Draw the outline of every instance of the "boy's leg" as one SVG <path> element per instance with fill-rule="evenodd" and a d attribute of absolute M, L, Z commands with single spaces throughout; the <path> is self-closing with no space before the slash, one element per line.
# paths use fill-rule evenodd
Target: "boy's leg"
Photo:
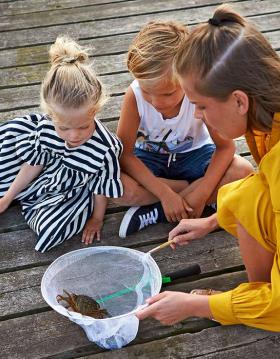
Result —
<path fill-rule="evenodd" d="M 125 206 L 141 206 L 151 204 L 157 202 L 158 200 L 154 195 L 138 183 L 138 182 L 128 175 L 124 173 L 121 173 L 121 179 L 123 186 L 123 195 L 122 197 L 110 199 L 110 201 L 116 205 Z"/>
<path fill-rule="evenodd" d="M 160 200 L 131 177 L 124 173 L 122 173 L 121 178 L 123 185 L 124 189 L 124 193 L 122 197 L 113 200 L 114 203 L 123 205 L 132 206 L 141 206 L 151 204 L 159 201 Z M 172 189 L 177 193 L 182 191 L 188 184 L 188 182 L 183 180 L 171 180 L 163 178 L 158 178 L 165 183 Z"/>
<path fill-rule="evenodd" d="M 162 222 L 167 222 L 164 212 L 159 199 L 129 176 L 123 173 L 121 178 L 124 188 L 124 193 L 123 197 L 113 200 L 113 204 L 132 206 L 125 214 L 121 223 L 119 232 L 119 236 L 123 237 L 141 230 L 150 225 Z M 135 154 L 158 179 L 168 185 L 174 192 L 179 193 L 188 186 L 188 182 L 185 180 L 176 180 L 164 178 L 165 174 L 167 177 L 169 168 L 168 165 L 169 155 L 161 155 L 139 150 L 135 150 Z"/>
<path fill-rule="evenodd" d="M 250 174 L 254 171 L 254 169 L 252 165 L 249 161 L 242 157 L 238 155 L 234 155 L 234 157 L 230 165 L 226 171 L 223 177 L 218 185 L 216 189 L 208 200 L 208 204 L 215 203 L 216 203 L 218 190 L 219 188 L 228 183 L 244 178 Z"/>
<path fill-rule="evenodd" d="M 190 184 L 184 188 L 180 193 L 179 191 L 180 196 L 184 198 L 190 193 L 194 191 L 199 186 L 203 178 L 214 153 L 216 148 L 214 144 L 207 144 L 199 148 L 186 153 L 177 154 L 176 159 L 172 164 L 172 168 L 174 176 L 176 175 L 180 178 L 183 178 L 189 180 Z"/>
<path fill-rule="evenodd" d="M 146 189 L 130 176 L 122 172 L 121 176 L 121 180 L 123 184 L 124 192 L 123 197 L 117 198 L 111 200 L 114 204 L 118 205 L 127 206 L 140 206 L 147 205 L 155 203 L 159 201 L 159 199 Z M 174 192 L 179 193 L 188 186 L 188 182 L 184 180 L 175 180 L 158 177 L 160 181 L 168 185 Z"/>
<path fill-rule="evenodd" d="M 243 261 L 246 268 L 247 273 L 249 282 L 271 282 L 271 271 L 274 257 L 274 253 L 268 251 L 263 247 L 252 237 L 248 233 L 242 225 L 239 222 L 237 225 L 237 232 L 239 243 L 240 250 Z"/>
<path fill-rule="evenodd" d="M 254 171 L 254 169 L 250 162 L 238 155 L 234 155 L 234 157 L 230 165 L 221 180 L 217 187 L 208 200 L 207 203 L 208 204 L 216 203 L 218 190 L 219 188 L 228 183 L 241 179 L 245 177 Z M 183 197 L 195 189 L 199 184 L 202 179 L 201 177 L 193 182 L 186 188 L 180 193 Z"/>

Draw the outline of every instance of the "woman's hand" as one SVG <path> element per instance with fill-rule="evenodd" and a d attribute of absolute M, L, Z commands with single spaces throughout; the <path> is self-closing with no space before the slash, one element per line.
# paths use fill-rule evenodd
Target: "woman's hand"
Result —
<path fill-rule="evenodd" d="M 181 219 L 188 218 L 188 212 L 192 212 L 192 209 L 184 199 L 178 194 L 172 190 L 171 189 L 166 192 L 165 193 L 163 198 L 161 198 L 161 203 L 166 217 L 169 222 L 177 222 L 181 220 Z"/>
<path fill-rule="evenodd" d="M 149 305 L 148 307 L 136 313 L 139 320 L 142 320 L 148 317 L 151 317 L 159 321 L 164 325 L 172 325 L 185 319 L 192 316 L 206 317 L 211 318 L 211 313 L 207 296 L 201 296 L 189 294 L 181 292 L 176 292 L 166 291 L 148 299 L 147 302 Z"/>
<path fill-rule="evenodd" d="M 90 218 L 89 218 L 85 225 L 83 232 L 82 238 L 82 242 L 87 245 L 92 243 L 96 236 L 96 240 L 99 241 L 100 241 L 101 237 L 100 238 L 100 233 L 103 225 L 103 221 L 95 218 L 96 217 L 92 217 Z"/>
<path fill-rule="evenodd" d="M 191 241 L 203 237 L 218 227 L 217 217 L 216 213 L 209 217 L 194 219 L 185 219 L 181 220 L 179 224 L 169 233 L 169 240 L 174 240 L 175 243 L 171 244 L 171 246 L 174 250 L 176 247 L 176 245 L 186 245 Z"/>

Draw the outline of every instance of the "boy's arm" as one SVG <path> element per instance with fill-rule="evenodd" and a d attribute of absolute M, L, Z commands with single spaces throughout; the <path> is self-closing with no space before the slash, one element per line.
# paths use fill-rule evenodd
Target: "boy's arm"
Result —
<path fill-rule="evenodd" d="M 192 217 L 200 217 L 201 214 L 208 200 L 212 196 L 220 182 L 225 174 L 233 159 L 235 151 L 235 146 L 234 141 L 222 138 L 220 134 L 215 130 L 209 127 L 208 126 L 208 130 L 212 139 L 216 146 L 216 149 L 212 157 L 206 172 L 204 176 L 191 184 L 187 189 L 182 192 L 182 194 L 185 199 L 193 209 L 193 212 L 189 214 Z"/>
<path fill-rule="evenodd" d="M 137 137 L 137 133 L 140 121 L 136 100 L 132 89 L 129 87 L 125 95 L 122 105 L 120 118 L 117 130 L 117 136 L 121 139 L 124 148 L 120 160 L 121 167 L 123 171 L 133 178 L 162 202 L 166 214 L 167 214 L 164 202 L 174 203 L 174 212 L 182 212 L 186 213 L 184 209 L 184 204 L 180 203 L 182 200 L 178 194 L 173 191 L 170 187 L 159 179 L 147 168 L 143 162 L 134 155 L 134 148 Z M 177 216 L 171 213 L 169 218 Z M 179 217 L 178 221 L 183 217 Z"/>
<path fill-rule="evenodd" d="M 126 93 L 122 104 L 120 118 L 118 125 L 117 132 L 118 137 L 120 138 L 123 144 L 123 152 L 120 159 L 121 168 L 126 173 L 133 178 L 140 184 L 147 189 L 157 197 L 160 198 L 162 193 L 162 187 L 167 186 L 160 181 L 145 165 L 141 160 L 137 158 L 134 154 L 135 143 L 137 138 L 137 133 L 140 121 L 136 100 L 132 89 L 129 87 Z"/>
<path fill-rule="evenodd" d="M 235 151 L 235 144 L 233 140 L 224 138 L 215 130 L 208 126 L 207 126 L 211 137 L 216 147 L 216 149 L 212 157 L 206 172 L 202 180 L 201 187 L 202 189 L 204 185 L 207 189 L 208 197 L 205 199 L 207 200 L 215 190 L 229 167 L 233 159 Z"/>
<path fill-rule="evenodd" d="M 2 199 L 1 198 L 2 205 L 8 207 L 9 205 L 17 195 L 31 183 L 41 172 L 43 168 L 43 165 L 40 165 L 32 166 L 27 163 L 24 163 L 21 167 L 21 168 L 12 184 Z M 5 210 L 4 208 L 3 211 Z"/>
<path fill-rule="evenodd" d="M 217 131 L 208 126 L 207 126 L 210 135 L 216 147 L 216 149 L 212 157 L 206 172 L 203 178 L 203 185 L 207 186 L 208 192 L 208 199 L 215 190 L 221 180 L 224 176 L 232 161 L 235 151 L 235 145 L 233 140 L 223 138 Z"/>

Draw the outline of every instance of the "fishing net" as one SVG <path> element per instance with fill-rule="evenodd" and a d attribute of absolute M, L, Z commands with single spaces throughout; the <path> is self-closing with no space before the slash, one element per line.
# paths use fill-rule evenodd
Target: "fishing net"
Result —
<path fill-rule="evenodd" d="M 81 326 L 84 330 L 89 340 L 106 349 L 120 348 L 136 338 L 139 322 L 134 313 L 145 305 L 145 300 L 151 296 L 159 293 L 161 286 L 161 273 L 156 263 L 150 255 L 133 249 L 109 246 L 102 246 L 83 249 L 70 252 L 56 259 L 47 269 L 42 279 L 41 288 L 42 294 L 47 303 L 56 311 Z M 77 312 L 64 301 L 58 301 L 57 295 L 66 296 L 66 292 L 80 296 L 85 295 L 94 299 L 102 309 L 108 311 L 104 319 L 97 319 Z"/>

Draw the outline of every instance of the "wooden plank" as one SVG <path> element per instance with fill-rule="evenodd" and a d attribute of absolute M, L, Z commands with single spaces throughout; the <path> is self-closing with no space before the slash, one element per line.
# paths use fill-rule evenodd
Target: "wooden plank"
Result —
<path fill-rule="evenodd" d="M 34 251 L 36 236 L 30 228 L 25 230 L 19 230 L 15 232 L 1 233 L 0 236 L 0 251 L 1 255 L 0 272 L 34 266 L 48 264 L 57 257 L 69 251 L 84 247 L 80 241 L 81 235 L 76 236 L 72 239 L 59 246 L 55 250 L 42 254 Z M 105 216 L 105 220 L 104 229 L 102 233 L 102 240 L 100 245 L 113 245 L 138 247 L 147 243 L 158 243 L 164 238 L 166 238 L 166 233 L 174 226 L 170 224 L 164 224 L 152 227 L 125 240 L 118 237 L 118 230 L 123 214 L 124 213 L 117 213 L 117 214 Z M 15 245 L 17 249 L 16 251 L 13 250 Z"/>
<path fill-rule="evenodd" d="M 8 118 L 14 117 L 15 114 L 22 114 L 22 111 L 18 111 L 16 110 L 33 108 L 38 106 L 39 90 L 39 86 L 36 87 L 32 86 L 26 87 L 21 87 L 17 89 L 6 89 L 0 90 L 0 104 L 1 112 L 0 116 L 2 121 Z M 124 91 L 126 87 L 130 82 L 131 77 L 127 74 L 117 74 L 114 78 L 114 82 L 120 80 L 121 84 L 123 85 L 122 88 L 115 83 L 111 88 L 111 90 Z M 120 105 L 121 100 L 115 97 L 112 101 L 112 106 L 118 111 L 114 111 L 111 107 L 105 106 L 104 109 L 105 115 L 102 114 L 102 118 L 106 120 L 112 119 L 112 113 L 115 118 L 119 115 L 119 105 L 113 106 L 115 101 Z M 109 76 L 104 76 L 103 79 L 109 83 L 112 82 L 112 78 Z"/>
<path fill-rule="evenodd" d="M 193 358 L 196 353 L 202 356 L 206 354 L 215 354 L 229 351 L 233 354 L 238 348 L 270 338 L 270 345 L 266 342 L 264 348 L 271 347 L 272 355 L 279 352 L 279 333 L 273 333 L 242 326 L 219 327 L 207 329 L 194 334 L 180 334 L 188 332 L 198 331 L 207 327 L 216 326 L 216 322 L 200 319 L 192 319 L 186 320 L 173 326 L 163 326 L 155 320 L 147 319 L 140 323 L 139 331 L 136 338 L 128 347 L 114 352 L 114 358 L 155 358 L 164 357 L 167 348 L 176 348 L 177 356 L 174 351 L 170 352 L 169 358 Z M 88 341 L 81 328 L 55 312 L 51 311 L 8 320 L 0 323 L 0 334 L 1 338 L 0 347 L 3 357 L 16 359 L 49 357 L 56 358 L 73 358 L 103 352 L 99 355 L 86 357 L 87 358 L 107 358 L 113 352 L 105 352 L 94 344 Z M 263 351 L 261 355 L 255 358 L 263 358 Z M 238 358 L 233 355 L 226 358 Z M 163 345 L 166 340 L 168 345 Z M 251 355 L 247 358 L 254 359 Z M 268 358 L 276 358 L 274 355 Z M 168 336 L 171 338 L 161 339 Z M 156 339 L 160 339 L 157 344 Z"/>
<path fill-rule="evenodd" d="M 84 6 L 96 4 L 95 5 L 103 4 L 118 3 L 125 0 L 81 0 L 78 2 L 75 0 L 59 0 L 59 2 L 56 0 L 29 0 L 27 1 L 23 0 L 19 1 L 7 0 L 0 0 L 0 12 L 1 16 L 5 16 L 22 14 L 45 11 L 51 11 L 59 9 L 67 9 L 78 8 Z"/>
<path fill-rule="evenodd" d="M 104 122 L 115 121 L 108 124 L 108 127 L 113 129 L 114 132 L 117 125 L 117 121 L 119 117 L 120 110 L 121 104 L 123 100 L 123 95 L 110 98 L 101 111 L 96 117 Z M 25 114 L 36 113 L 41 113 L 40 107 L 38 103 L 37 106 L 24 106 L 10 110 L 1 112 L 0 109 L 0 123 L 19 116 L 24 116 Z M 0 98 L 0 104 L 1 102 L 1 96 Z M 38 92 L 36 95 L 38 96 Z M 38 100 L 39 102 L 39 97 Z"/>
<path fill-rule="evenodd" d="M 135 0 L 122 2 L 89 6 L 82 6 L 64 9 L 42 11 L 41 9 L 37 12 L 21 14 L 14 14 L 11 16 L 1 16 L 0 31 L 31 28 L 64 24 L 93 21 L 114 18 L 122 18 L 142 14 L 176 10 L 181 9 L 198 8 L 209 5 L 217 4 L 217 0 L 169 0 L 168 2 L 165 0 L 159 0 L 152 2 L 148 0 Z M 237 2 L 240 0 L 232 0 L 229 2 Z"/>
<path fill-rule="evenodd" d="M 246 141 L 244 137 L 243 136 L 237 139 L 235 139 L 236 153 L 240 154 L 249 153 L 250 153 L 250 151 Z"/>
<path fill-rule="evenodd" d="M 42 297 L 40 287 L 42 277 L 48 266 L 39 266 L 41 267 L 30 268 L 2 274 L 0 274 L 0 321 L 26 315 L 34 314 L 39 312 L 46 311 L 50 309 Z M 229 290 L 236 287 L 241 283 L 247 282 L 246 272 L 242 271 L 240 272 L 230 273 L 194 280 L 187 282 L 174 284 L 162 287 L 162 291 L 167 290 L 189 292 L 193 289 L 198 288 L 211 288 L 219 290 Z M 159 261 L 159 266 L 163 275 L 168 272 L 168 266 L 172 260 L 168 257 L 165 263 Z M 177 269 L 181 268 L 185 268 L 186 264 L 178 259 Z M 202 261 L 208 260 L 202 257 L 200 262 L 203 267 Z M 204 257 L 207 257 L 208 253 L 204 253 Z M 185 280 L 190 280 L 189 278 L 185 278 Z M 194 277 L 199 279 L 199 276 Z M 204 276 L 208 274 L 203 273 Z"/>
<path fill-rule="evenodd" d="M 26 66 L 20 66 L 9 68 L 1 69 L 0 88 L 10 87 L 14 87 L 26 85 L 32 85 L 39 84 L 43 79 L 46 73 L 49 69 L 50 65 L 46 63 L 34 65 Z M 94 67 L 96 72 L 100 75 L 111 74 L 110 78 L 113 82 L 117 81 L 117 77 L 115 80 L 116 73 L 127 72 L 126 61 L 126 54 L 119 54 L 113 55 L 99 57 L 95 58 L 94 63 Z M 272 32 L 266 33 L 264 34 L 270 42 L 276 47 L 280 48 L 280 30 Z M 270 40 L 274 39 L 274 43 Z"/>
<path fill-rule="evenodd" d="M 27 66 L 20 66 L 2 69 L 1 72 L 0 84 L 0 88 L 7 87 L 12 87 L 35 84 L 40 84 L 50 67 L 49 63 L 44 63 L 42 64 L 33 65 Z M 127 72 L 125 60 L 126 60 L 126 54 L 118 54 L 116 55 L 106 55 L 101 57 L 97 57 L 94 61 L 94 68 L 98 75 L 112 74 L 122 72 Z"/>
<path fill-rule="evenodd" d="M 235 359 L 262 359 L 266 357 L 270 359 L 279 359 L 280 355 L 280 334 L 251 328 L 239 325 L 240 326 L 217 327 L 204 330 L 202 332 L 193 334 L 183 334 L 167 338 L 138 345 L 133 345 L 123 349 L 114 351 L 114 359 L 122 359 L 126 358 L 133 359 L 160 359 L 164 358 L 181 359 L 195 358 L 200 359 L 226 359 L 230 358 Z M 108 359 L 112 357 L 111 351 L 99 354 L 83 357 L 80 359 Z"/>
<path fill-rule="evenodd" d="M 47 63 L 48 59 L 48 51 L 49 45 L 36 45 L 38 46 L 25 47 L 14 49 L 2 50 L 0 53 L 0 68 L 19 66 L 31 64 Z M 122 53 L 126 54 L 129 45 L 135 36 L 135 32 L 125 34 L 120 34 L 103 38 L 97 38 L 89 40 L 81 40 L 80 42 L 82 46 L 93 47 L 90 52 L 91 56 L 112 55 Z M 272 30 L 269 25 L 277 15 L 271 14 L 264 17 L 258 17 L 254 18 L 254 22 L 258 25 L 260 29 L 267 32 Z M 274 47 L 275 48 L 279 48 L 279 42 L 278 44 L 279 37 L 273 33 L 269 33 L 266 35 Z M 173 20 L 176 20 L 175 16 Z M 96 66 L 99 66 L 97 62 Z"/>
<path fill-rule="evenodd" d="M 74 354 L 73 350 L 77 351 L 81 354 L 89 352 L 97 352 L 101 351 L 99 348 L 87 341 L 83 332 L 79 326 L 75 325 L 63 317 L 52 311 L 46 313 L 36 314 L 32 314 L 32 311 L 37 310 L 37 311 L 47 309 L 46 305 L 40 297 L 39 288 L 37 286 L 37 297 L 33 287 L 28 289 L 24 287 L 28 285 L 22 275 L 18 275 L 17 280 L 23 280 L 23 284 L 17 291 L 4 293 L 3 297 L 3 305 L 9 298 L 14 308 L 14 315 L 25 314 L 20 312 L 20 309 L 24 308 L 29 310 L 28 316 L 20 317 L 0 322 L 0 338 L 2 333 L 11 334 L 17 324 L 20 328 L 16 336 L 11 336 L 7 335 L 0 343 L 0 349 L 2 354 L 11 353 L 13 358 L 22 351 L 22 346 L 32 338 L 31 346 L 36 346 L 35 352 L 37 357 L 43 357 L 46 355 L 57 355 L 63 352 L 69 352 L 69 357 Z M 160 323 L 153 320 L 146 320 L 141 323 L 139 332 L 134 343 L 144 342 L 165 336 L 186 332 L 194 332 L 216 324 L 207 320 L 191 318 L 173 326 L 162 326 Z M 216 286 L 221 289 L 228 289 L 234 287 L 245 280 L 244 272 L 222 275 L 216 278 L 206 278 L 193 282 L 177 284 L 169 287 L 168 290 L 184 291 L 188 292 L 194 288 L 203 287 Z M 12 289 L 12 286 L 15 282 L 12 277 L 12 284 L 6 284 L 6 290 Z M 54 340 L 55 345 L 50 349 L 48 344 L 50 340 Z M 40 276 L 33 276 L 35 283 L 40 281 Z M 29 350 L 35 350 L 27 346 L 28 353 L 24 354 L 28 357 Z M 44 338 L 44 345 L 38 343 Z M 75 346 L 73 347 L 73 337 L 75 337 Z M 7 310 L 2 304 L 0 309 Z M 7 274 L 6 281 L 10 279 Z"/>
<path fill-rule="evenodd" d="M 76 358 L 90 354 L 104 352 L 104 350 L 88 340 L 82 328 L 56 313 L 52 311 L 49 312 L 31 315 L 0 322 L 0 334 L 1 340 L 0 344 L 1 356 L 6 359 L 39 358 L 50 358 L 54 359 L 71 358 Z M 139 331 L 136 338 L 132 343 L 138 343 L 184 332 L 189 324 L 190 330 L 195 326 L 198 331 L 206 327 L 218 325 L 214 322 L 201 319 L 199 320 L 190 320 L 186 325 L 178 324 L 172 327 L 166 326 L 162 326 L 153 320 L 146 320 L 145 323 L 140 323 Z"/>
<path fill-rule="evenodd" d="M 0 90 L 0 107 L 2 112 L 3 112 L 12 108 L 18 108 L 31 107 L 38 106 L 40 101 L 40 85 L 34 85 L 30 86 L 14 88 L 8 88 Z M 123 94 L 132 81 L 132 76 L 128 73 L 123 73 L 114 75 L 114 81 L 112 81 L 112 77 L 108 75 L 102 77 L 101 79 L 105 86 L 109 94 L 114 96 L 111 101 L 112 107 L 116 107 L 115 106 L 114 102 L 119 102 L 115 97 Z M 112 108 L 108 109 L 108 103 L 103 109 L 109 111 L 111 118 L 117 113 L 112 112 Z"/>
<path fill-rule="evenodd" d="M 22 47 L 22 48 L 3 50 L 0 53 L 0 67 L 10 67 L 19 65 L 23 65 L 41 63 L 46 63 L 48 60 L 48 53 L 49 45 L 35 45 L 37 46 Z M 127 50 L 130 43 L 135 36 L 135 32 L 131 33 L 114 35 L 113 36 L 96 38 L 93 40 L 80 40 L 79 43 L 84 46 L 90 48 L 89 54 L 92 56 L 109 55 L 111 54 L 126 53 Z"/>
<path fill-rule="evenodd" d="M 232 236 L 224 231 L 220 231 L 209 234 L 204 238 L 193 241 L 191 245 L 180 248 L 180 250 L 173 251 L 169 248 L 162 250 L 154 255 L 154 257 L 164 272 L 166 272 L 178 269 L 178 262 L 188 265 L 195 262 L 200 263 L 203 273 L 213 273 L 230 270 L 242 266 L 238 245 L 236 240 L 232 240 Z M 48 265 L 59 256 L 73 250 L 86 247 L 80 242 L 81 236 L 78 235 L 60 245 L 55 249 L 43 254 L 35 251 L 34 248 L 36 236 L 30 229 L 13 232 L 4 233 L 0 234 L 0 250 L 1 256 L 0 269 L 0 273 L 7 273 L 11 271 L 26 269 L 37 266 Z M 135 234 L 124 239 L 118 238 L 118 229 L 121 218 L 120 214 L 107 216 L 101 242 L 92 244 L 95 246 L 108 245 L 136 248 L 146 252 L 158 244 L 165 241 L 168 233 L 173 226 L 170 224 L 161 224 L 152 226 L 141 232 Z"/>
<path fill-rule="evenodd" d="M 23 229 L 27 229 L 28 227 L 27 223 L 26 223 L 24 218 L 21 213 L 21 209 L 20 209 L 19 205 L 14 205 L 11 207 L 3 213 L 1 214 L 0 219 L 0 233 L 4 233 L 5 232 L 19 230 Z"/>
<path fill-rule="evenodd" d="M 189 25 L 204 21 L 209 18 L 209 14 L 213 12 L 216 6 L 208 6 L 200 9 L 199 13 L 196 9 L 183 10 L 147 15 L 131 16 L 127 18 L 119 19 L 115 19 L 103 20 L 95 22 L 89 22 L 83 23 L 83 27 L 79 24 L 60 25 L 49 27 L 43 27 L 39 30 L 35 29 L 18 30 L 6 32 L 2 32 L 0 42 L 0 49 L 20 47 L 30 45 L 52 43 L 58 35 L 66 33 L 74 38 L 85 39 L 91 37 L 107 36 L 127 32 L 136 31 L 146 22 L 159 17 L 163 20 L 176 20 L 184 22 L 187 21 Z M 236 4 L 236 9 L 245 16 L 257 16 L 267 13 L 275 12 L 279 11 L 279 0 L 273 2 L 266 0 L 260 2 L 261 6 L 257 6 L 257 1 L 250 1 L 241 2 Z M 270 29 L 274 28 L 278 28 L 279 19 L 278 17 L 274 24 L 270 23 Z"/>

